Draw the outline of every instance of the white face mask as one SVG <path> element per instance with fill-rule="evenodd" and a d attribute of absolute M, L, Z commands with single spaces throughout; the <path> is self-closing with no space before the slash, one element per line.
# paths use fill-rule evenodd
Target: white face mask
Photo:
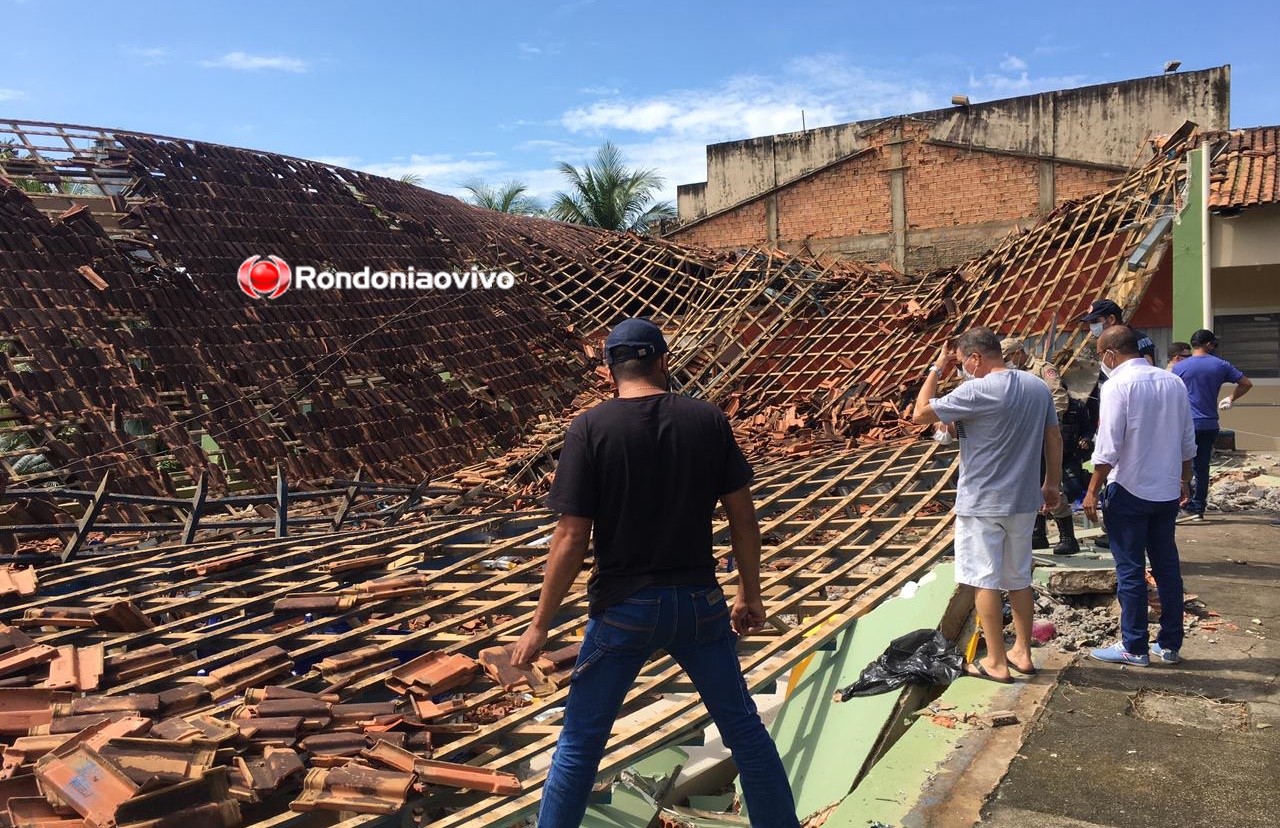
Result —
<path fill-rule="evenodd" d="M 962 366 L 961 369 L 961 374 L 964 380 L 971 380 L 976 379 L 976 376 Z"/>
<path fill-rule="evenodd" d="M 1089 329 L 1092 336 L 1097 337 L 1101 335 L 1105 329 L 1104 323 L 1099 322 L 1090 323 Z"/>
<path fill-rule="evenodd" d="M 1100 359 L 1099 363 L 1102 371 L 1105 376 L 1109 378 L 1112 374 L 1114 368 L 1107 365 L 1104 360 Z"/>

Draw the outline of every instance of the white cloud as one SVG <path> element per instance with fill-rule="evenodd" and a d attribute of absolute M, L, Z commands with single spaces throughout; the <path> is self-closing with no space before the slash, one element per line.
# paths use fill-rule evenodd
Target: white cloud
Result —
<path fill-rule="evenodd" d="M 928 109 L 942 104 L 940 91 L 923 82 L 854 65 L 840 55 L 821 54 L 790 61 L 776 78 L 753 75 L 733 76 L 715 87 L 681 90 L 640 98 L 623 97 L 611 90 L 592 103 L 570 109 L 561 116 L 560 125 L 570 133 L 598 142 L 607 137 L 619 144 L 629 165 L 655 169 L 666 181 L 661 198 L 674 199 L 676 185 L 705 179 L 705 145 L 712 143 L 787 132 Z M 568 148 L 551 141 L 528 141 L 521 147 L 533 150 L 540 142 L 559 156 Z M 593 147 L 581 160 L 595 152 Z"/>
<path fill-rule="evenodd" d="M 1083 74 L 1054 76 L 1036 76 L 1031 73 L 1028 60 L 1006 52 L 999 64 L 1000 72 L 987 72 L 980 74 L 970 71 L 969 89 L 975 92 L 975 99 L 995 99 L 1036 93 L 1074 87 L 1088 82 L 1088 76 Z M 1042 45 L 1032 50 L 1037 55 L 1061 48 Z"/>
<path fill-rule="evenodd" d="M 537 45 L 525 42 L 517 44 L 517 55 L 523 59 L 530 59 L 543 56 L 558 55 L 561 51 L 561 44 Z"/>
<path fill-rule="evenodd" d="M 410 174 L 418 177 L 422 186 L 438 192 L 456 194 L 462 192 L 461 183 L 476 177 L 486 178 L 504 165 L 499 161 L 490 159 L 482 160 L 457 158 L 447 154 L 413 154 L 406 157 L 380 162 L 370 162 L 356 156 L 313 156 L 311 160 L 324 164 L 358 170 L 390 178 L 398 178 Z"/>
<path fill-rule="evenodd" d="M 170 55 L 170 50 L 165 47 L 122 47 L 123 54 L 136 59 L 144 66 L 151 66 L 166 63 Z"/>
<path fill-rule="evenodd" d="M 222 68 L 243 71 L 277 70 L 298 73 L 305 72 L 309 65 L 302 59 L 283 56 L 272 56 L 256 55 L 235 51 L 226 54 L 216 60 L 206 61 L 201 61 L 201 65 L 207 68 Z"/>
<path fill-rule="evenodd" d="M 969 75 L 969 89 L 989 93 L 983 97 L 994 99 L 1031 94 L 1080 86 L 1088 81 L 1088 75 L 1049 76 L 1033 77 L 1026 71 L 1016 73 L 1004 75 L 996 73 L 988 73 L 981 76 Z"/>
<path fill-rule="evenodd" d="M 835 56 L 823 55 L 791 61 L 778 79 L 755 76 L 736 76 L 715 88 L 682 90 L 638 99 L 611 97 L 567 111 L 560 122 L 570 132 L 602 135 L 613 130 L 701 140 L 705 143 L 801 130 L 802 126 L 814 127 L 926 108 L 934 95 L 920 84 L 887 76 L 881 77 Z"/>
<path fill-rule="evenodd" d="M 15 100 L 25 97 L 25 92 L 19 90 L 8 88 L 0 88 L 0 102 Z"/>
<path fill-rule="evenodd" d="M 581 88 L 577 91 L 582 94 L 600 97 L 608 97 L 615 96 L 621 93 L 620 89 L 615 87 L 599 85 L 601 86 L 590 86 Z"/>
<path fill-rule="evenodd" d="M 999 65 L 1001 69 L 1007 72 L 1018 71 L 1024 71 L 1028 69 L 1028 65 L 1026 61 L 1017 56 L 1006 53 L 1003 59 Z"/>

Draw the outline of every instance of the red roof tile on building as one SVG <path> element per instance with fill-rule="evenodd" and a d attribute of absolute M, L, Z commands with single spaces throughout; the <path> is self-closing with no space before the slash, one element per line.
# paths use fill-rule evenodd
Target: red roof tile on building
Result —
<path fill-rule="evenodd" d="M 1211 209 L 1235 209 L 1280 203 L 1280 125 L 1237 130 L 1229 133 L 1227 145 L 1214 159 L 1211 173 L 1209 205 Z"/>

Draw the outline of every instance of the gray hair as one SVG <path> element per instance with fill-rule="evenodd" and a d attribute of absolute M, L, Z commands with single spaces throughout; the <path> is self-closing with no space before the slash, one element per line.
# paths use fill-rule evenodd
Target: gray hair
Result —
<path fill-rule="evenodd" d="M 1003 359 L 1000 339 L 987 327 L 975 327 L 960 335 L 956 341 L 956 350 L 962 358 L 973 352 L 977 352 L 988 358 L 997 359 Z"/>

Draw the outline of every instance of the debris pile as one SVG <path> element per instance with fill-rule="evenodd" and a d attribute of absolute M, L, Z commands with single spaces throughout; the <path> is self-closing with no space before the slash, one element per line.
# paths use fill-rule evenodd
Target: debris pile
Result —
<path fill-rule="evenodd" d="M 3 655 L 6 688 L 0 688 L 0 732 L 4 745 L 0 808 L 14 826 L 29 824 L 37 815 L 45 825 L 81 821 L 92 828 L 141 825 L 169 812 L 228 828 L 259 815 L 259 805 L 280 795 L 292 796 L 291 809 L 393 814 L 405 806 L 412 792 L 440 786 L 508 796 L 521 793 L 521 782 L 512 774 L 432 758 L 461 736 L 478 732 L 479 724 L 529 704 L 521 689 L 544 695 L 565 684 L 578 647 L 547 653 L 530 672 L 516 669 L 506 647 L 486 648 L 478 661 L 455 653 L 431 652 L 396 667 L 383 682 L 398 697 L 383 702 L 343 703 L 336 692 L 308 692 L 263 682 L 288 675 L 295 664 L 283 650 L 272 647 L 160 693 L 76 696 L 68 690 L 98 690 L 105 669 L 99 646 L 94 671 L 80 670 L 79 680 L 61 681 L 53 649 L 32 643 L 19 631 L 7 627 L 0 635 L 10 651 Z M 316 671 L 336 688 L 370 672 L 361 668 L 371 661 L 380 669 L 375 647 L 321 660 Z M 135 675 L 138 667 L 161 667 L 164 653 L 153 652 L 123 668 L 120 655 L 108 658 L 105 685 Z M 241 693 L 244 701 L 227 712 L 208 712 L 211 703 L 232 698 Z M 498 686 L 489 692 L 475 686 L 482 673 Z M 35 649 L 47 651 L 48 658 L 13 658 Z"/>
<path fill-rule="evenodd" d="M 1209 502 L 1212 507 L 1225 512 L 1261 510 L 1280 513 L 1280 477 L 1264 473 L 1263 467 L 1255 466 L 1251 468 L 1227 470 L 1212 477 L 1209 494 Z"/>
<path fill-rule="evenodd" d="M 1054 596 L 1046 592 L 1041 592 L 1036 595 L 1035 618 L 1052 623 L 1057 633 L 1043 645 L 1065 652 L 1074 652 L 1091 647 L 1110 645 L 1115 641 L 1119 633 L 1119 616 L 1112 608 L 1113 596 L 1106 597 L 1103 604 L 1096 595 Z"/>

